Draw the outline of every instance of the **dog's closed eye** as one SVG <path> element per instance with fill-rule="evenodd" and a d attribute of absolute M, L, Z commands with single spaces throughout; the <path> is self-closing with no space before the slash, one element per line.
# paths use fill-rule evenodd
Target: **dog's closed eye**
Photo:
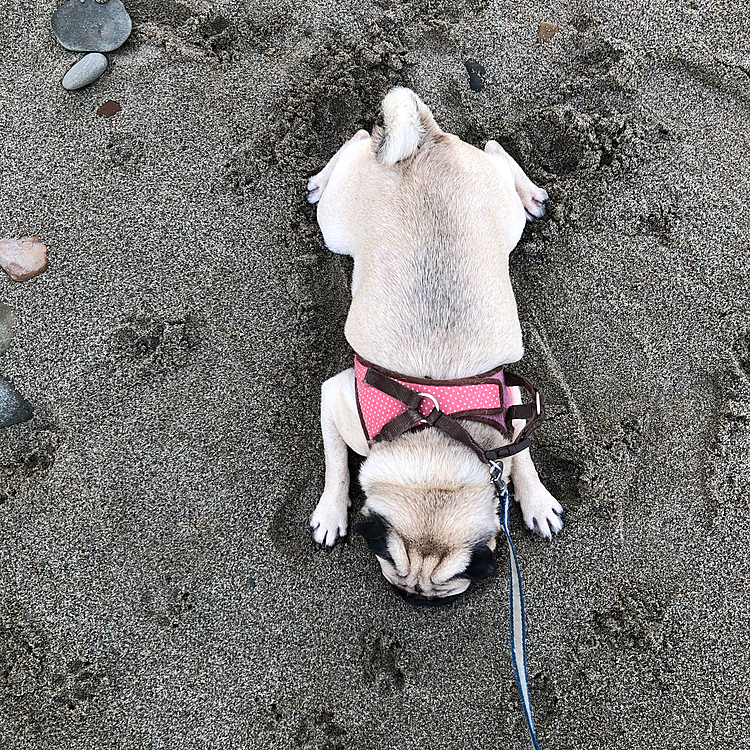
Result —
<path fill-rule="evenodd" d="M 364 538 L 373 553 L 393 564 L 393 560 L 388 550 L 388 538 L 390 526 L 386 520 L 381 516 L 373 513 L 367 521 L 361 522 L 355 525 L 353 530 Z"/>
<path fill-rule="evenodd" d="M 459 578 L 463 578 L 471 580 L 482 580 L 497 575 L 497 567 L 492 550 L 486 545 L 482 545 L 474 548 L 467 568 L 455 577 Z"/>

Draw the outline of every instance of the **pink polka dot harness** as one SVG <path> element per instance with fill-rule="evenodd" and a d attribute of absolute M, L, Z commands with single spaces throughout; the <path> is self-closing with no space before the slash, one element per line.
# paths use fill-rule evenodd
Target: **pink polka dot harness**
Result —
<path fill-rule="evenodd" d="M 515 454 L 529 446 L 529 434 L 539 426 L 544 415 L 543 398 L 527 380 L 502 368 L 476 376 L 454 380 L 438 380 L 406 376 L 381 368 L 355 356 L 355 384 L 360 420 L 369 445 L 381 440 L 391 440 L 407 431 L 427 426 L 436 427 L 471 447 L 485 463 Z M 512 419 L 526 419 L 526 425 L 512 443 L 494 451 L 483 451 L 456 419 L 466 419 L 485 423 L 500 431 L 506 439 L 511 440 L 513 435 Z M 523 386 L 533 397 L 533 403 L 513 405 L 510 386 Z"/>

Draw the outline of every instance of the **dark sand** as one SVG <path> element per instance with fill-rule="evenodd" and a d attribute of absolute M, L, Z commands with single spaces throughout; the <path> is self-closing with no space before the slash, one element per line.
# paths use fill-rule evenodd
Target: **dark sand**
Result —
<path fill-rule="evenodd" d="M 562 3 L 419 0 L 413 3 L 127 0 L 135 31 L 96 85 L 67 93 L 59 81 L 78 56 L 59 47 L 49 30 L 55 2 L 20 0 L 0 6 L 0 236 L 39 235 L 51 250 L 45 274 L 22 284 L 0 277 L 0 300 L 14 308 L 19 328 L 0 369 L 35 406 L 34 420 L 0 432 L 0 743 L 3 750 L 223 749 L 402 750 L 527 747 L 507 649 L 507 577 L 480 584 L 448 610 L 413 610 L 390 594 L 361 538 L 326 554 L 314 549 L 306 524 L 323 484 L 317 411 L 320 382 L 349 364 L 350 354 L 342 333 L 348 302 L 349 260 L 327 253 L 304 195 L 305 182 L 355 130 L 375 123 L 379 101 L 392 84 L 411 85 L 444 127 L 478 146 L 497 138 L 552 197 L 551 218 L 528 228 L 510 263 L 529 353 L 520 367 L 549 395 L 550 415 L 532 450 L 544 480 L 567 509 L 566 528 L 551 544 L 532 537 L 512 518 L 526 583 L 532 700 L 544 749 L 726 750 L 750 747 L 749 567 L 750 370 L 748 297 L 750 125 L 750 17 L 739 3 L 688 1 Z M 469 57 L 486 66 L 485 89 L 472 93 L 463 63 Z M 560 32 L 543 46 L 535 40 L 540 20 L 559 23 Z M 94 114 L 110 98 L 124 109 L 110 120 Z"/>

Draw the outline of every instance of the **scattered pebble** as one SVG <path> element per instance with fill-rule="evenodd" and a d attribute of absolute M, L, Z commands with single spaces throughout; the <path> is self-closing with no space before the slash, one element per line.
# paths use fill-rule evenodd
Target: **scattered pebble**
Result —
<path fill-rule="evenodd" d="M 96 115 L 109 118 L 113 116 L 122 110 L 122 106 L 117 102 L 113 100 L 108 100 L 101 105 L 97 111 Z"/>
<path fill-rule="evenodd" d="M 117 49 L 126 41 L 132 31 L 132 22 L 121 0 L 108 0 L 105 4 L 94 0 L 70 0 L 54 13 L 52 19 L 53 33 L 62 46 L 71 51 L 90 52 L 107 52 Z"/>
<path fill-rule="evenodd" d="M 477 62 L 473 60 L 467 60 L 464 64 L 469 74 L 470 80 L 470 88 L 474 91 L 482 91 L 484 84 L 482 77 L 485 75 L 485 68 Z"/>
<path fill-rule="evenodd" d="M 76 90 L 86 86 L 98 79 L 103 74 L 106 69 L 108 64 L 107 59 L 104 55 L 98 52 L 93 52 L 86 55 L 71 67 L 62 80 L 62 85 L 65 90 Z"/>
<path fill-rule="evenodd" d="M 11 307 L 3 303 L 0 303 L 0 356 L 6 352 L 11 341 L 15 334 L 16 318 Z"/>
<path fill-rule="evenodd" d="M 0 375 L 0 428 L 2 428 L 27 421 L 33 417 L 33 407 L 15 388 L 9 380 Z"/>
<path fill-rule="evenodd" d="M 548 22 L 543 21 L 539 23 L 538 32 L 538 43 L 544 43 L 552 39 L 559 30 L 559 26 Z"/>
<path fill-rule="evenodd" d="M 47 248 L 39 238 L 33 236 L 26 236 L 19 239 L 0 238 L 0 267 L 15 281 L 24 281 L 42 273 L 48 266 Z"/>

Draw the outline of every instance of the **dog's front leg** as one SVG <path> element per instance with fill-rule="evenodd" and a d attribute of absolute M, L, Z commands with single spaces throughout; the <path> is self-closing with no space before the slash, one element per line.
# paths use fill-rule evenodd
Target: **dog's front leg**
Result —
<path fill-rule="evenodd" d="M 562 506 L 542 484 L 532 460 L 529 448 L 513 456 L 510 472 L 516 498 L 520 503 L 525 525 L 534 532 L 549 539 L 562 529 Z M 520 389 L 512 386 L 513 404 L 522 404 Z M 525 425 L 525 420 L 513 420 L 514 438 Z"/>
<path fill-rule="evenodd" d="M 349 492 L 350 477 L 348 467 L 347 444 L 363 456 L 368 450 L 358 416 L 354 386 L 354 370 L 351 368 L 324 382 L 321 389 L 321 428 L 323 439 L 325 463 L 325 481 L 323 493 L 310 521 L 316 543 L 332 546 L 338 538 L 346 536 L 348 511 L 350 503 Z"/>

